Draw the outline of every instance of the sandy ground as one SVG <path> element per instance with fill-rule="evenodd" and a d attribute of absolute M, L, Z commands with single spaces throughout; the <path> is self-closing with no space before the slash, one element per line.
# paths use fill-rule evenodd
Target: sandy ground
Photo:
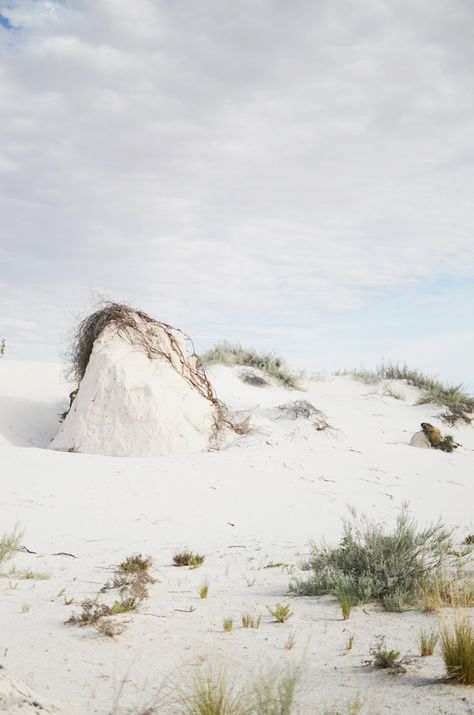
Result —
<path fill-rule="evenodd" d="M 66 715 L 133 713 L 152 701 L 187 668 L 198 669 L 210 662 L 223 663 L 242 680 L 252 679 L 259 670 L 290 663 L 303 664 L 300 699 L 301 713 L 318 713 L 335 704 L 341 707 L 359 693 L 366 713 L 474 713 L 474 689 L 446 683 L 441 657 L 418 657 L 418 629 L 436 624 L 436 617 L 414 611 L 391 615 L 372 605 L 354 609 L 348 622 L 342 620 L 335 598 L 300 598 L 288 595 L 288 585 L 307 550 L 309 538 L 337 542 L 348 504 L 391 525 L 405 500 L 420 525 L 442 516 L 447 525 L 456 526 L 459 540 L 474 532 L 473 495 L 474 428 L 457 426 L 452 432 L 463 446 L 452 454 L 410 447 L 407 442 L 423 420 L 436 423 L 437 407 L 414 405 L 419 392 L 403 385 L 404 401 L 383 394 L 384 386 L 366 386 L 347 377 L 305 382 L 305 393 L 290 392 L 276 387 L 257 388 L 241 383 L 238 368 L 215 367 L 209 372 L 220 397 L 243 416 L 250 414 L 257 429 L 223 451 L 183 456 L 133 459 L 53 452 L 46 448 L 57 430 L 57 414 L 66 408 L 68 391 L 60 366 L 2 361 L 0 365 L 0 459 L 2 482 L 0 521 L 5 532 L 19 522 L 25 530 L 24 544 L 32 553 L 19 553 L 12 563 L 19 569 L 30 568 L 48 573 L 48 580 L 0 579 L 0 664 Z M 90 629 L 63 625 L 85 597 L 94 597 L 121 558 L 136 551 L 152 556 L 157 582 L 139 613 L 117 617 L 128 624 L 125 632 L 113 641 Z M 396 676 L 361 665 L 377 635 L 384 635 L 388 645 L 413 658 L 404 675 Z M 297 399 L 306 399 L 325 412 L 335 432 L 317 432 L 305 420 L 286 420 L 276 406 Z M 207 555 L 203 567 L 193 570 L 172 567 L 172 553 L 186 546 Z M 293 614 L 285 624 L 274 623 L 265 606 L 289 602 Z M 263 615 L 259 630 L 242 629 L 240 622 L 243 611 Z M 224 633 L 221 623 L 226 616 L 235 619 L 232 633 Z M 198 591 L 204 582 L 209 583 L 209 598 L 201 601 Z M 344 648 L 350 633 L 355 637 L 351 652 Z M 291 651 L 284 648 L 290 635 L 295 643 Z M 270 561 L 288 565 L 265 569 Z"/>

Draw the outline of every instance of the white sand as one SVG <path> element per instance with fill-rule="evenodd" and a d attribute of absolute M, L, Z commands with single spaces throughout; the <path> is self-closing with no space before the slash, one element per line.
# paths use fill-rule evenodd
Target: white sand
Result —
<path fill-rule="evenodd" d="M 285 569 L 264 569 L 269 561 L 288 563 L 292 572 L 307 549 L 308 538 L 337 540 L 348 503 L 391 525 L 405 499 L 421 525 L 442 515 L 448 525 L 458 526 L 459 539 L 474 531 L 473 496 L 474 428 L 461 425 L 451 430 L 462 446 L 453 455 L 407 445 L 423 420 L 437 424 L 435 406 L 413 406 L 419 391 L 404 385 L 405 402 L 382 395 L 382 387 L 365 386 L 346 377 L 307 383 L 305 393 L 244 385 L 238 378 L 239 368 L 214 367 L 210 372 L 219 397 L 245 417 L 249 412 L 259 429 L 223 451 L 190 455 L 127 459 L 58 452 L 46 449 L 56 430 L 56 414 L 67 406 L 68 389 L 61 381 L 61 367 L 18 364 L 0 360 L 0 449 L 2 488 L 0 520 L 4 532 L 18 522 L 25 527 L 24 545 L 38 554 L 18 553 L 14 566 L 49 572 L 49 581 L 0 580 L 0 664 L 68 715 L 108 714 L 118 697 L 117 713 L 138 712 L 138 707 L 153 700 L 160 685 L 189 664 L 198 669 L 208 659 L 224 662 L 243 679 L 272 664 L 304 661 L 301 713 L 317 713 L 326 705 L 341 704 L 359 692 L 365 702 L 364 713 L 439 713 L 459 715 L 474 711 L 474 690 L 445 683 L 441 657 L 418 658 L 417 638 L 420 627 L 436 626 L 436 617 L 412 611 L 401 614 L 384 613 L 374 605 L 354 609 L 348 622 L 341 621 L 339 606 L 333 598 L 297 598 L 286 595 L 290 576 Z M 84 597 L 94 597 L 120 558 L 137 551 L 153 556 L 159 582 L 151 588 L 151 596 L 138 613 L 123 617 L 129 627 L 115 642 L 100 636 L 92 629 L 62 625 Z M 387 645 L 415 658 L 405 674 L 398 677 L 362 666 L 377 633 L 386 635 Z M 285 420 L 275 407 L 292 399 L 307 399 L 326 413 L 336 433 L 316 432 L 307 422 Z M 206 554 L 205 565 L 194 571 L 171 566 L 174 551 L 187 546 Z M 294 614 L 286 624 L 273 624 L 265 605 L 288 601 Z M 242 612 L 263 613 L 262 625 L 256 632 L 239 627 Z M 231 634 L 222 633 L 222 618 L 232 616 L 236 625 Z M 206 580 L 209 584 L 209 599 L 201 602 L 197 591 Z M 344 651 L 349 632 L 355 635 L 353 651 Z M 283 647 L 292 632 L 296 645 L 290 652 Z M 31 606 L 29 613 L 20 613 L 25 602 Z M 64 593 L 76 603 L 66 606 Z M 63 551 L 77 556 L 52 556 Z"/>

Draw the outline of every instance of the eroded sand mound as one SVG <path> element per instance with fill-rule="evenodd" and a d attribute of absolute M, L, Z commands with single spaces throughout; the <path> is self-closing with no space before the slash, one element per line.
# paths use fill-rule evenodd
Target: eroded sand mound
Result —
<path fill-rule="evenodd" d="M 217 436 L 227 426 L 223 419 L 223 407 L 216 399 L 197 357 L 188 351 L 184 333 L 125 308 L 127 324 L 120 323 L 121 319 L 108 321 L 94 341 L 75 399 L 60 431 L 51 444 L 52 449 L 85 453 L 118 456 L 146 456 L 191 453 L 206 450 L 215 444 Z"/>

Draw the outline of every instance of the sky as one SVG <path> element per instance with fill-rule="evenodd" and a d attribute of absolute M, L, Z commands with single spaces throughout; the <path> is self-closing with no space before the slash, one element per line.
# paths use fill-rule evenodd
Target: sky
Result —
<path fill-rule="evenodd" d="M 223 339 L 281 353 L 294 367 L 317 371 L 377 365 L 381 359 L 399 361 L 474 390 L 474 210 L 474 4 L 469 0 L 221 0 L 0 0 L 0 338 L 6 338 L 6 359 L 61 360 L 72 326 L 92 308 L 98 296 L 127 302 L 190 333 L 199 352 Z"/>

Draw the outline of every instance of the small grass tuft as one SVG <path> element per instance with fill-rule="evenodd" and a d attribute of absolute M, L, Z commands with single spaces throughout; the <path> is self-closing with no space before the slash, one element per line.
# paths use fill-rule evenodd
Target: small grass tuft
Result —
<path fill-rule="evenodd" d="M 23 603 L 21 607 L 21 613 L 24 614 L 29 613 L 31 610 L 31 605 L 28 603 Z"/>
<path fill-rule="evenodd" d="M 18 524 L 17 524 L 11 532 L 5 532 L 0 538 L 0 572 L 1 572 L 5 564 L 12 559 L 21 547 L 21 542 L 24 533 Z"/>
<path fill-rule="evenodd" d="M 277 603 L 274 607 L 267 606 L 267 609 L 273 617 L 277 623 L 285 623 L 292 614 L 290 607 L 288 604 Z"/>
<path fill-rule="evenodd" d="M 223 628 L 224 632 L 231 632 L 233 628 L 233 619 L 230 617 L 226 617 L 223 621 Z"/>
<path fill-rule="evenodd" d="M 209 590 L 209 585 L 206 583 L 201 586 L 199 593 L 201 599 L 207 599 Z"/>
<path fill-rule="evenodd" d="M 296 638 L 294 633 L 290 632 L 284 645 L 284 649 L 289 651 L 293 649 L 296 643 Z"/>
<path fill-rule="evenodd" d="M 422 629 L 419 635 L 419 639 L 420 655 L 424 657 L 433 655 L 435 647 L 438 641 L 438 634 L 434 631 L 429 631 Z"/>
<path fill-rule="evenodd" d="M 249 629 L 259 629 L 261 622 L 261 616 L 253 616 L 248 613 L 242 614 L 242 627 Z"/>
<path fill-rule="evenodd" d="M 352 633 L 348 636 L 345 647 L 346 651 L 351 651 L 352 649 L 355 638 L 355 635 Z"/>

